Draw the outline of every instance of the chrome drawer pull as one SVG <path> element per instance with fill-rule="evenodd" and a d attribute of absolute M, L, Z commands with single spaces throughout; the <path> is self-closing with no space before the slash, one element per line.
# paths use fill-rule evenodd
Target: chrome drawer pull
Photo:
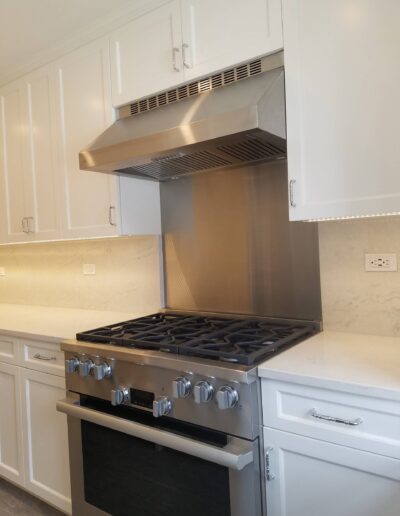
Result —
<path fill-rule="evenodd" d="M 358 418 L 351 420 L 344 419 L 331 416 L 325 415 L 318 413 L 316 409 L 314 408 L 313 408 L 310 413 L 312 417 L 323 420 L 327 421 L 334 422 L 351 426 L 357 426 L 364 422 L 362 418 Z"/>
<path fill-rule="evenodd" d="M 50 361 L 54 360 L 55 362 L 57 359 L 57 357 L 53 356 L 49 357 L 44 355 L 39 354 L 41 353 L 35 353 L 37 354 L 33 355 L 33 358 L 40 360 Z"/>

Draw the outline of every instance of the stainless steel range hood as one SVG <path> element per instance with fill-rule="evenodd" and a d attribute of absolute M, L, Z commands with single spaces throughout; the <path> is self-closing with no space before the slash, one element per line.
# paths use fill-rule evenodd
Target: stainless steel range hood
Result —
<path fill-rule="evenodd" d="M 120 109 L 120 118 L 79 155 L 81 169 L 105 172 L 117 172 L 161 181 L 204 170 L 218 169 L 286 157 L 285 108 L 283 62 L 283 54 L 279 53 L 241 66 L 138 102 Z"/>

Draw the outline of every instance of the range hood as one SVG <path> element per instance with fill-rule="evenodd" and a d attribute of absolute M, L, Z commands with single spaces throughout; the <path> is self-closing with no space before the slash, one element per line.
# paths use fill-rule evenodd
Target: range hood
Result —
<path fill-rule="evenodd" d="M 286 137 L 283 54 L 279 53 L 231 69 L 201 80 L 120 108 L 118 120 L 103 133 L 86 149 L 79 153 L 80 168 L 84 170 L 127 174 L 143 178 L 163 181 L 205 170 L 226 168 L 255 162 L 285 158 L 286 154 Z"/>

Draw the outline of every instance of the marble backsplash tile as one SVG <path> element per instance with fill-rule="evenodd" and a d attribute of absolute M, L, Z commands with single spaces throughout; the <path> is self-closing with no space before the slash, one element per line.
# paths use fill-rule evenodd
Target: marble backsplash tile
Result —
<path fill-rule="evenodd" d="M 364 267 L 364 253 L 396 253 L 400 261 L 400 216 L 379 218 L 329 222 L 319 223 L 321 282 L 324 325 L 326 329 L 381 335 L 400 336 L 400 272 L 365 272 Z"/>
<path fill-rule="evenodd" d="M 160 304 L 160 272 L 159 237 L 155 236 L 136 237 L 95 240 L 85 240 L 6 246 L 0 246 L 0 267 L 6 268 L 6 275 L 0 277 L 0 302 L 9 303 L 90 309 L 135 312 L 159 310 Z M 84 263 L 96 264 L 96 275 L 83 276 L 82 267 Z"/>

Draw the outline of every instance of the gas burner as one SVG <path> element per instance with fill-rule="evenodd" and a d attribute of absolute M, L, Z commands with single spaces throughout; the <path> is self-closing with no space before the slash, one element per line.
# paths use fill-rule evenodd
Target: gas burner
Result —
<path fill-rule="evenodd" d="M 317 325 L 308 322 L 300 323 L 296 321 L 284 321 L 268 319 L 190 315 L 171 313 L 160 313 L 76 334 L 79 341 L 109 343 L 119 346 L 158 350 L 183 355 L 187 355 L 222 361 L 247 365 L 253 365 L 297 343 L 318 331 Z"/>

